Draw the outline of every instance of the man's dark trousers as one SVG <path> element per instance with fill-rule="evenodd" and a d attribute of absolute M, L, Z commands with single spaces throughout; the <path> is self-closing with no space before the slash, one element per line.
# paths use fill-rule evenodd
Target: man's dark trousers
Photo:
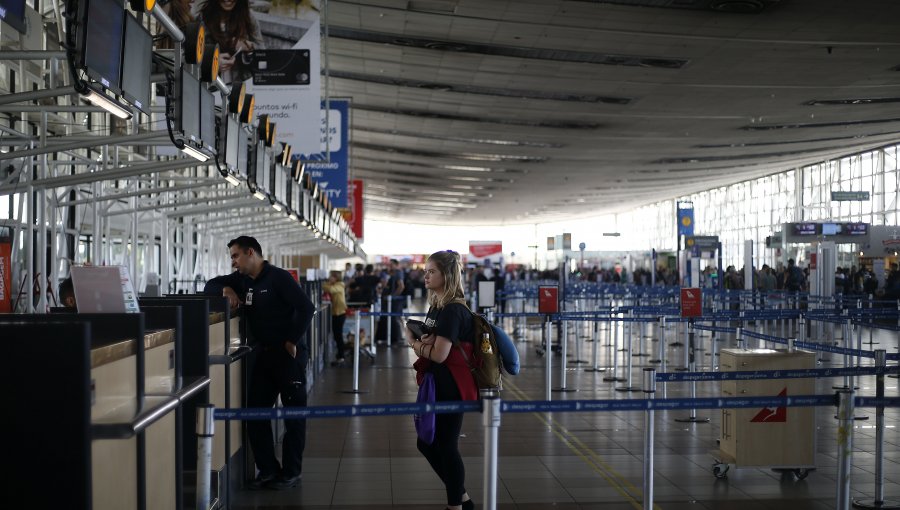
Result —
<path fill-rule="evenodd" d="M 251 372 L 247 398 L 247 408 L 271 408 L 276 403 L 276 399 L 280 394 L 283 407 L 307 407 L 306 371 L 307 352 L 298 348 L 297 358 L 293 358 L 281 344 L 270 346 L 258 346 L 254 353 L 256 358 Z M 263 476 L 281 475 L 287 479 L 302 474 L 302 457 L 305 445 L 306 419 L 284 419 L 285 429 L 282 446 L 282 466 L 280 470 L 275 453 L 272 426 L 269 420 L 248 420 L 247 425 L 249 440 L 257 467 Z"/>

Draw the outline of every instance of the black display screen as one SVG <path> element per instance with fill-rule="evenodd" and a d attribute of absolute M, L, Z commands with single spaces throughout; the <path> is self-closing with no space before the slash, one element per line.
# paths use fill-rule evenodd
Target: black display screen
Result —
<path fill-rule="evenodd" d="M 0 18 L 9 25 L 21 33 L 26 33 L 25 16 L 25 12 L 26 0 L 0 0 Z"/>
<path fill-rule="evenodd" d="M 216 147 L 215 122 L 216 118 L 215 107 L 215 101 L 213 93 L 209 91 L 206 86 L 200 85 L 200 104 L 198 117 L 200 120 L 200 133 L 203 147 L 214 152 Z"/>
<path fill-rule="evenodd" d="M 107 88 L 117 93 L 121 92 L 120 83 L 122 60 L 122 46 L 126 13 L 122 2 L 115 0 L 88 0 L 85 16 L 82 27 L 84 31 L 84 45 L 82 49 L 83 63 L 89 76 Z"/>
<path fill-rule="evenodd" d="M 842 225 L 838 223 L 823 223 L 821 227 L 822 229 L 822 235 L 829 236 L 840 235 L 842 232 Z"/>
<path fill-rule="evenodd" d="M 150 78 L 152 62 L 152 50 L 153 42 L 151 34 L 146 30 L 134 16 L 127 14 L 125 20 L 124 39 L 125 43 L 123 51 L 121 85 L 123 97 L 134 106 L 145 113 L 149 113 L 150 91 Z"/>
<path fill-rule="evenodd" d="M 237 132 L 237 165 L 236 167 L 238 174 L 245 178 L 248 176 L 249 169 L 248 168 L 248 155 L 250 147 L 248 141 L 249 135 L 245 129 L 239 129 Z"/>
<path fill-rule="evenodd" d="M 231 170 L 237 169 L 239 163 L 239 131 L 241 130 L 239 122 L 231 115 L 228 115 L 226 125 L 226 135 L 224 151 L 226 166 Z M 222 148 L 220 145 L 219 153 L 222 154 Z M 246 142 L 244 145 L 244 152 L 246 152 Z"/>
<path fill-rule="evenodd" d="M 186 139 L 190 139 L 197 141 L 200 137 L 200 125 L 198 113 L 198 104 L 200 101 L 200 81 L 185 69 L 182 69 L 181 76 L 180 119 L 180 130 Z"/>
<path fill-rule="evenodd" d="M 814 223 L 796 223 L 792 225 L 793 230 L 793 234 L 796 235 L 804 236 L 808 235 L 812 236 L 817 235 L 820 231 L 820 224 Z"/>
<path fill-rule="evenodd" d="M 868 224 L 864 223 L 847 223 L 843 225 L 843 231 L 844 235 L 856 236 L 857 235 L 867 235 L 868 231 Z"/>
<path fill-rule="evenodd" d="M 264 192 L 268 190 L 268 176 L 266 156 L 265 144 L 261 141 L 256 145 L 254 167 L 254 181 L 258 189 Z"/>

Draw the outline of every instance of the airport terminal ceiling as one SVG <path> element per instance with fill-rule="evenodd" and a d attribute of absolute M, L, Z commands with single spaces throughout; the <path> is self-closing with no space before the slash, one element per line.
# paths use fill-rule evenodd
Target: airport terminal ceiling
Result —
<path fill-rule="evenodd" d="M 900 5 L 897 1 L 786 0 L 455 1 L 433 0 L 359 1 L 328 1 L 328 87 L 330 96 L 353 98 L 351 172 L 365 181 L 368 219 L 465 224 L 532 223 L 613 212 L 896 142 L 900 137 Z"/>

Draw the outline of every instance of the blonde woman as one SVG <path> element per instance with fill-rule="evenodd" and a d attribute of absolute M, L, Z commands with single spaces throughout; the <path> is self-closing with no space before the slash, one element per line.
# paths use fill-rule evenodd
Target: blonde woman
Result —
<path fill-rule="evenodd" d="M 430 372 L 434 378 L 437 401 L 477 400 L 478 392 L 473 378 L 460 347 L 466 352 L 465 356 L 471 359 L 474 345 L 474 323 L 470 310 L 466 307 L 461 280 L 462 270 L 459 254 L 452 251 L 441 251 L 431 255 L 425 264 L 424 279 L 430 307 L 425 321 L 430 333 L 417 340 L 407 328 L 407 342 L 418 357 L 415 366 L 419 385 L 425 372 Z M 417 439 L 417 447 L 445 485 L 448 510 L 472 510 L 474 506 L 464 487 L 465 470 L 458 446 L 458 442 L 464 413 L 436 414 L 434 441 L 430 444 Z"/>

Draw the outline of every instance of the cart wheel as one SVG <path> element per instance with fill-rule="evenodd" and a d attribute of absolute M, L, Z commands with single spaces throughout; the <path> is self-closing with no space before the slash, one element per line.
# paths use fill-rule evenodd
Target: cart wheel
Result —
<path fill-rule="evenodd" d="M 729 464 L 722 463 L 717 461 L 717 462 L 713 464 L 712 469 L 713 474 L 716 478 L 721 479 L 727 478 L 727 473 L 730 467 Z"/>
<path fill-rule="evenodd" d="M 809 474 L 809 469 L 804 468 L 794 469 L 793 472 L 794 476 L 799 480 L 804 480 Z"/>

